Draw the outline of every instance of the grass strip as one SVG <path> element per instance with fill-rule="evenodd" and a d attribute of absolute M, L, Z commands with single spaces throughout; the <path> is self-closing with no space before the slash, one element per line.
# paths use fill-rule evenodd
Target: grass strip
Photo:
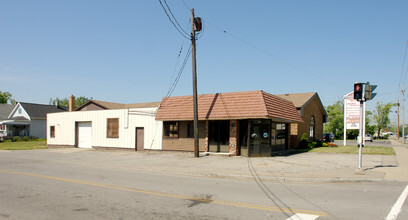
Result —
<path fill-rule="evenodd" d="M 0 150 L 26 150 L 41 149 L 45 149 L 47 148 L 46 141 L 41 140 L 35 140 L 31 141 L 27 141 L 9 142 L 11 141 L 0 142 Z"/>
<path fill-rule="evenodd" d="M 310 149 L 296 149 L 297 151 L 302 152 L 307 152 L 326 153 L 335 153 L 354 154 L 358 154 L 358 147 L 356 146 L 339 146 L 337 147 L 318 147 Z M 363 154 L 382 155 L 395 155 L 393 148 L 389 147 L 368 146 L 364 146 L 366 147 L 363 147 Z"/>

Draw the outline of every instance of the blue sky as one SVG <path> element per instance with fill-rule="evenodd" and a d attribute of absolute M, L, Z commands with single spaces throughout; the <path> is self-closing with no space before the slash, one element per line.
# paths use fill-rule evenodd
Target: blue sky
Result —
<path fill-rule="evenodd" d="M 295 0 L 224 1 L 168 0 L 169 5 L 180 24 L 189 32 L 190 8 L 194 8 L 196 16 L 204 18 L 204 31 L 197 43 L 198 94 L 241 91 L 263 90 L 272 94 L 307 92 L 318 91 L 324 105 L 333 104 L 352 89 L 355 81 L 377 84 L 378 96 L 367 104 L 371 110 L 376 102 L 395 102 L 402 97 L 398 86 L 403 83 L 406 73 L 405 69 L 400 81 L 406 43 L 408 39 L 408 2 L 368 0 L 351 1 Z M 17 101 L 48 104 L 50 97 L 67 97 L 71 94 L 89 97 L 99 100 L 123 103 L 134 103 L 158 101 L 167 93 L 175 69 L 179 69 L 190 42 L 181 36 L 168 20 L 158 0 L 145 1 L 139 0 L 0 0 L 0 90 L 10 92 Z M 173 95 L 192 95 L 191 62 L 190 58 Z M 176 68 L 177 58 L 182 44 L 183 50 Z"/>

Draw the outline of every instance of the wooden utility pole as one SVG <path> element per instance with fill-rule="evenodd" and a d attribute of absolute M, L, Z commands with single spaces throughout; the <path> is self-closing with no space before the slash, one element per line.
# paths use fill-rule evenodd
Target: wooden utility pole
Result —
<path fill-rule="evenodd" d="M 398 99 L 397 108 L 397 140 L 399 140 L 399 108 L 400 104 Z"/>
<path fill-rule="evenodd" d="M 404 112 L 405 112 L 404 108 L 405 104 L 405 85 L 404 83 L 402 90 L 403 98 L 402 102 L 403 100 L 402 110 L 403 116 L 402 120 L 403 122 L 402 127 L 403 125 L 402 132 L 403 141 L 404 145 L 406 143 L 405 138 L 405 119 L 404 115 L 405 116 Z"/>
<path fill-rule="evenodd" d="M 198 120 L 198 116 L 197 89 L 197 83 L 196 62 L 196 54 L 195 33 L 196 29 L 194 19 L 194 9 L 191 9 L 191 31 L 192 51 L 192 71 L 193 77 L 192 75 L 193 81 L 193 97 L 194 117 L 194 153 L 195 157 L 199 157 L 199 133 Z"/>

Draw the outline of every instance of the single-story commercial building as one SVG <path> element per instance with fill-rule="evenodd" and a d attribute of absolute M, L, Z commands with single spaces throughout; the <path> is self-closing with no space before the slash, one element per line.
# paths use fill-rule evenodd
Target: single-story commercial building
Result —
<path fill-rule="evenodd" d="M 161 150 L 162 122 L 154 120 L 160 103 L 124 104 L 103 102 L 94 100 L 90 100 L 75 111 L 70 107 L 71 111 L 62 113 L 53 113 L 47 115 L 47 144 L 51 147 L 68 147 L 91 148 L 120 148 L 141 151 L 145 149 L 156 150 Z M 72 106 L 74 97 L 70 96 L 70 105 Z"/>
<path fill-rule="evenodd" d="M 289 137 L 291 124 L 303 122 L 297 110 L 291 101 L 270 94 L 260 90 L 259 91 L 220 93 L 198 96 L 199 138 L 199 150 L 211 152 L 225 152 L 233 155 L 254 156 L 271 156 L 274 152 L 289 149 L 290 145 L 290 141 Z M 182 96 L 180 97 L 174 97 L 164 98 L 161 103 L 155 120 L 163 121 L 163 135 L 162 150 L 193 151 L 193 100 L 193 96 Z"/>

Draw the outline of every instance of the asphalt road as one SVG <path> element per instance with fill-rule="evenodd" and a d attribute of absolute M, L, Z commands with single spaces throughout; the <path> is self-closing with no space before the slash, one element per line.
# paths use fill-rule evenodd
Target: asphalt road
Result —
<path fill-rule="evenodd" d="M 373 142 L 365 142 L 366 146 L 371 146 L 388 147 L 393 147 L 392 142 L 389 140 L 373 140 Z M 346 145 L 353 145 L 357 146 L 357 140 L 347 140 L 346 143 Z M 338 145 L 343 145 L 343 140 L 335 140 L 334 143 Z"/>
<path fill-rule="evenodd" d="M 145 172 L 131 167 L 109 167 L 109 160 L 120 160 L 120 153 L 109 152 L 96 154 L 91 151 L 67 153 L 61 153 L 42 150 L 34 151 L 0 151 L 0 219 L 286 219 L 296 214 L 306 214 L 318 219 L 384 219 L 388 214 L 407 184 L 398 182 L 366 183 L 289 183 L 261 181 L 254 170 L 254 180 L 242 180 L 219 178 L 206 178 L 160 173 Z M 86 160 L 97 155 L 99 160 L 107 162 L 105 166 L 95 166 Z M 408 219 L 408 205 L 405 201 L 398 219 Z M 144 166 L 135 161 L 135 168 Z"/>

